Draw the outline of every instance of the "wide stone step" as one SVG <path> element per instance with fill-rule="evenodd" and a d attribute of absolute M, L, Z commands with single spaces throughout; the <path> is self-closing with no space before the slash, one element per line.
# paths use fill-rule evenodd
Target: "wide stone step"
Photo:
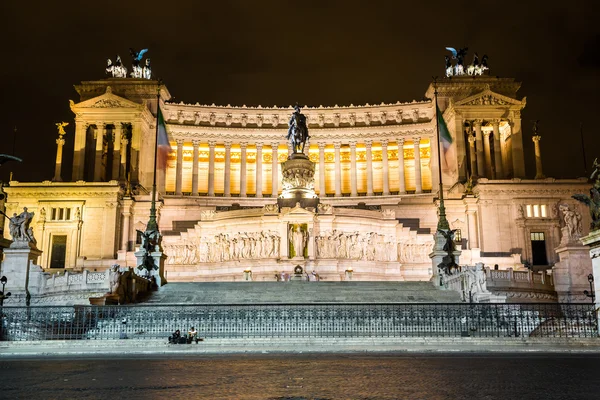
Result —
<path fill-rule="evenodd" d="M 387 302 L 420 303 L 460 303 L 459 293 L 437 289 L 430 282 L 291 282 L 227 282 L 169 283 L 150 295 L 146 302 L 157 304 L 186 304 L 271 303 L 381 303 Z"/>

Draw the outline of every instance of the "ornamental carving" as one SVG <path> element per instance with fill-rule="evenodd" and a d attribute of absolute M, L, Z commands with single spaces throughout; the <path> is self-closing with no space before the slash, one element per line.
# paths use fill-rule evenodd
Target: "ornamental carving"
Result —
<path fill-rule="evenodd" d="M 498 98 L 490 94 L 487 94 L 473 100 L 464 104 L 465 105 L 502 105 L 502 106 L 506 105 L 510 105 L 512 104 L 504 100 Z"/>
<path fill-rule="evenodd" d="M 396 261 L 397 257 L 396 244 L 393 237 L 386 237 L 385 235 L 373 232 L 364 233 L 354 232 L 345 232 L 333 230 L 315 237 L 317 257 L 318 258 L 349 259 L 371 261 Z"/>
<path fill-rule="evenodd" d="M 282 171 L 282 190 L 289 190 L 295 188 L 303 188 L 311 190 L 314 189 L 314 170 L 298 167 L 300 168 L 292 168 L 286 169 Z"/>
<path fill-rule="evenodd" d="M 121 102 L 115 99 L 100 99 L 92 105 L 90 106 L 93 108 L 121 108 L 125 107 Z"/>

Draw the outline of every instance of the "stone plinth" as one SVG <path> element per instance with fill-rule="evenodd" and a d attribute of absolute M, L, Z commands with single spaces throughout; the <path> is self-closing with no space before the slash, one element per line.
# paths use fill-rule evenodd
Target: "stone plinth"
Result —
<path fill-rule="evenodd" d="M 442 262 L 444 257 L 448 255 L 447 251 L 443 250 L 444 246 L 446 243 L 446 239 L 441 233 L 437 232 L 433 235 L 435 243 L 434 242 L 433 251 L 429 255 L 432 261 L 431 282 L 436 286 L 440 286 L 440 280 L 438 267 Z M 459 266 L 459 258 L 461 254 L 461 251 L 456 250 L 451 253 L 453 254 L 455 263 Z"/>
<path fill-rule="evenodd" d="M 595 304 L 596 312 L 599 313 L 600 307 L 600 230 L 594 230 L 589 233 L 589 235 L 582 237 L 581 240 L 582 243 L 589 248 L 589 255 L 591 259 L 592 263 L 592 271 L 594 279 L 595 284 L 594 288 L 595 300 Z M 600 318 L 599 321 L 599 330 L 600 328 Z M 588 284 L 588 291 L 589 289 L 589 282 Z"/>
<path fill-rule="evenodd" d="M 149 272 L 143 269 L 141 270 L 136 267 L 135 272 L 136 274 L 150 279 L 154 279 L 158 287 L 165 285 L 167 282 L 164 272 L 164 267 L 167 256 L 162 252 L 160 251 L 150 252 L 150 256 L 154 259 L 154 265 L 158 266 L 158 269 Z M 144 257 L 146 254 L 146 250 L 142 249 L 134 253 L 137 261 L 136 265 L 138 266 L 143 264 Z"/>
<path fill-rule="evenodd" d="M 2 274 L 8 278 L 8 282 L 6 286 L 6 292 L 11 291 L 11 296 L 6 302 L 10 304 L 29 304 L 31 297 L 39 294 L 43 286 L 43 270 L 40 266 L 36 265 L 38 258 L 43 253 L 32 244 L 25 241 L 14 241 L 9 248 L 4 249 L 4 259 L 2 263 Z"/>
<path fill-rule="evenodd" d="M 288 160 L 282 163 L 282 193 L 278 199 L 278 204 L 280 208 L 285 207 L 294 207 L 298 202 L 302 208 L 312 208 L 316 210 L 319 203 L 319 199 L 314 190 L 314 179 L 315 165 L 309 160 L 307 156 L 301 153 L 293 153 Z"/>
<path fill-rule="evenodd" d="M 589 249 L 584 245 L 573 243 L 562 245 L 555 250 L 560 259 L 553 268 L 553 277 L 555 289 L 557 293 L 559 302 L 586 302 L 590 300 L 584 295 L 583 290 L 589 290 L 588 276 L 592 271 L 592 264 L 589 254 Z"/>

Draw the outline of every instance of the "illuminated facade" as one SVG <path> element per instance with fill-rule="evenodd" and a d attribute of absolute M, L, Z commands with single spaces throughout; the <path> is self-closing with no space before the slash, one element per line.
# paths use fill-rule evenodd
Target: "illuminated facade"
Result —
<path fill-rule="evenodd" d="M 315 190 L 321 202 L 320 210 L 276 209 L 276 198 L 281 191 L 281 164 L 291 151 L 285 139 L 291 107 L 241 107 L 172 103 L 167 88 L 161 88 L 161 106 L 172 147 L 165 167 L 158 170 L 158 189 L 160 193 L 159 224 L 167 257 L 167 280 L 244 280 L 243 270 L 252 270 L 254 280 L 272 280 L 281 271 L 291 272 L 298 263 L 330 280 L 351 279 L 425 280 L 431 276 L 430 253 L 437 221 L 436 206 L 439 170 L 434 101 L 340 107 L 306 107 L 301 110 L 307 116 L 311 138 L 305 151 L 315 166 Z M 11 183 L 8 192 L 7 214 L 26 206 L 36 212 L 35 231 L 43 253 L 42 267 L 103 268 L 115 262 L 134 265 L 138 230 L 143 230 L 148 219 L 153 170 L 158 82 L 140 79 L 116 78 L 77 84 L 80 101 L 70 103 L 76 119 L 72 182 Z M 480 76 L 447 79 L 438 84 L 439 105 L 454 142 L 443 158 L 442 171 L 448 216 L 452 229 L 459 229 L 462 246 L 461 263 L 483 262 L 518 269 L 524 262 L 545 265 L 557 263 L 562 224 L 558 203 L 580 208 L 569 196 L 588 191 L 586 180 L 525 179 L 524 135 L 520 114 L 526 103 L 516 97 L 520 84 L 512 79 Z M 290 225 L 308 234 L 307 246 L 299 253 L 288 239 Z M 433 99 L 433 86 L 428 87 L 425 97 Z M 468 177 L 475 177 L 472 191 L 467 185 Z M 587 228 L 587 212 L 580 212 Z"/>

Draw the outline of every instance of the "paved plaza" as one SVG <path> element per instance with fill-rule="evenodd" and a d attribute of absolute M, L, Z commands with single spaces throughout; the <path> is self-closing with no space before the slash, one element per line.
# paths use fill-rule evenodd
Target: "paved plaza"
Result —
<path fill-rule="evenodd" d="M 477 355 L 403 355 L 387 353 L 376 355 L 335 355 L 329 354 L 289 355 L 182 356 L 170 359 L 117 357 L 105 358 L 57 358 L 4 360 L 0 367 L 3 381 L 0 399 L 104 399 L 108 398 L 151 399 L 168 398 L 173 400 L 202 398 L 213 399 L 421 399 L 470 399 L 492 400 L 501 399 L 560 399 L 571 400 L 596 398 L 600 388 L 600 355 Z"/>

